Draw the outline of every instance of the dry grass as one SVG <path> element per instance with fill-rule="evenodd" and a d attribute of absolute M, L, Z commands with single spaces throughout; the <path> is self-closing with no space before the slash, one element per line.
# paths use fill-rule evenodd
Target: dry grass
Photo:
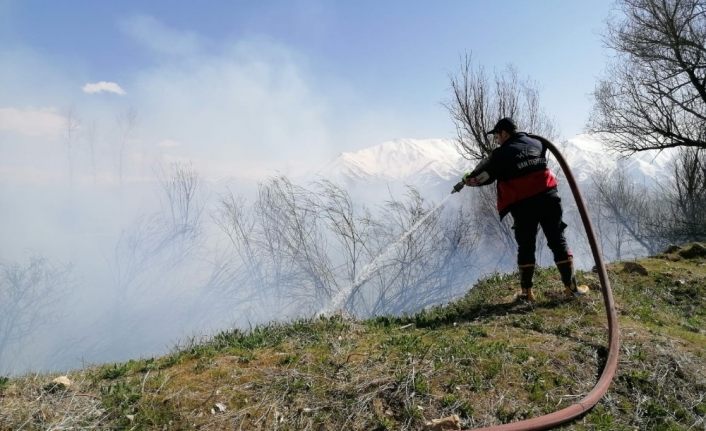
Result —
<path fill-rule="evenodd" d="M 169 356 L 83 370 L 68 376 L 76 383 L 68 390 L 48 391 L 46 385 L 55 376 L 37 375 L 13 379 L 0 386 L 0 429 L 200 429 L 285 430 L 420 430 L 428 420 L 458 414 L 464 427 L 486 426 L 538 416 L 572 404 L 593 387 L 606 357 L 605 317 L 600 296 L 595 292 L 584 300 L 566 302 L 553 293 L 560 288 L 554 270 L 538 272 L 539 300 L 536 306 L 508 304 L 506 298 L 517 288 L 514 276 L 495 276 L 482 281 L 457 303 L 401 318 L 384 317 L 362 322 L 336 317 L 258 328 L 250 333 L 225 332 L 204 343 L 183 346 Z M 658 429 L 671 430 L 703 429 L 706 406 L 706 337 L 705 328 L 706 264 L 703 258 L 687 260 L 675 254 L 642 261 L 649 275 L 623 273 L 619 264 L 610 266 L 610 274 L 619 307 L 622 327 L 620 369 L 608 395 L 589 413 L 564 429 Z M 596 283 L 590 274 L 583 274 L 585 283 Z"/>
<path fill-rule="evenodd" d="M 74 380 L 74 386 L 70 389 L 53 386 L 51 382 L 55 376 L 45 375 L 32 375 L 12 380 L 0 393 L 0 429 L 4 430 L 17 429 L 24 429 L 31 430 L 102 429 L 108 421 L 108 415 L 103 407 L 99 396 L 91 392 L 90 387 L 86 382 L 84 373 L 76 373 L 71 376 Z"/>

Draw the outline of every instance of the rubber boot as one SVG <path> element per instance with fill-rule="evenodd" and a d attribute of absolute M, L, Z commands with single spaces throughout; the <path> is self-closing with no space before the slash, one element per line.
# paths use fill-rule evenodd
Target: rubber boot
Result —
<path fill-rule="evenodd" d="M 532 291 L 534 270 L 535 264 L 526 264 L 524 265 L 519 265 L 520 280 L 521 292 L 516 299 L 523 301 L 532 302 L 536 301 Z"/>
<path fill-rule="evenodd" d="M 521 292 L 518 297 L 519 300 L 533 303 L 534 302 L 536 301 L 531 288 L 527 288 L 527 289 L 523 288 L 522 290 L 521 288 Z"/>
<path fill-rule="evenodd" d="M 570 255 L 567 260 L 556 262 L 556 265 L 560 273 L 562 282 L 565 288 L 565 293 L 570 296 L 576 297 L 585 296 L 588 292 L 588 286 L 582 285 L 578 286 L 574 271 L 572 258 Z"/>

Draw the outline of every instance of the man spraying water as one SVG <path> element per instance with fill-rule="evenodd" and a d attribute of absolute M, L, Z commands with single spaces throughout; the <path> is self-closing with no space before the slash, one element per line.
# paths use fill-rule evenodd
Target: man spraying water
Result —
<path fill-rule="evenodd" d="M 567 225 L 563 222 L 561 200 L 557 191 L 557 178 L 547 166 L 546 149 L 539 140 L 532 138 L 526 133 L 517 131 L 517 127 L 511 118 L 501 118 L 487 134 L 493 135 L 498 147 L 471 172 L 465 174 L 460 182 L 454 186 L 452 193 L 458 192 L 465 186 L 484 186 L 496 182 L 497 186 L 497 208 L 501 219 L 510 212 L 513 218 L 515 239 L 518 245 L 518 265 L 520 276 L 521 291 L 517 298 L 532 303 L 535 299 L 532 291 L 535 260 L 536 237 L 540 225 L 546 237 L 567 294 L 575 296 L 586 295 L 589 287 L 577 285 L 573 267 L 573 258 L 564 235 L 564 230 Z"/>

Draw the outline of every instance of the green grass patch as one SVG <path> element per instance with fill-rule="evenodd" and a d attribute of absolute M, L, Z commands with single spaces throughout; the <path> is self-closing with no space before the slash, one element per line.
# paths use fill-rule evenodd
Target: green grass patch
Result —
<path fill-rule="evenodd" d="M 532 306 L 510 303 L 508 297 L 518 289 L 517 274 L 494 274 L 479 282 L 459 301 L 404 316 L 383 316 L 359 322 L 338 316 L 304 319 L 285 324 L 264 325 L 248 331 L 228 330 L 203 340 L 192 340 L 164 357 L 104 365 L 91 370 L 75 392 L 88 395 L 62 405 L 59 391 L 37 399 L 35 391 L 47 383 L 43 378 L 27 384 L 21 397 L 17 395 L 18 381 L 0 377 L 0 412 L 20 412 L 19 403 L 38 400 L 23 410 L 31 413 L 5 419 L 9 428 L 45 429 L 56 425 L 49 412 L 60 412 L 64 418 L 88 409 L 79 402 L 100 399 L 100 418 L 83 417 L 72 425 L 74 429 L 392 429 L 423 430 L 425 421 L 458 413 L 464 428 L 511 422 L 540 415 L 567 406 L 592 388 L 606 358 L 605 314 L 598 290 L 581 300 L 559 300 L 551 295 L 562 287 L 555 268 L 539 268 L 535 276 L 538 302 Z M 607 396 L 591 411 L 565 428 L 578 430 L 697 429 L 706 415 L 704 368 L 706 345 L 704 291 L 706 267 L 704 260 L 645 259 L 648 276 L 623 273 L 621 264 L 612 264 L 608 270 L 622 327 L 620 367 Z M 227 411 L 210 413 L 215 403 L 225 403 Z M 578 273 L 579 278 L 595 284 L 595 275 Z M 35 411 L 45 416 L 31 417 Z"/>
<path fill-rule="evenodd" d="M 114 380 L 124 376 L 127 374 L 131 367 L 131 363 L 126 363 L 109 365 L 101 367 L 98 373 L 98 378 L 102 380 Z"/>

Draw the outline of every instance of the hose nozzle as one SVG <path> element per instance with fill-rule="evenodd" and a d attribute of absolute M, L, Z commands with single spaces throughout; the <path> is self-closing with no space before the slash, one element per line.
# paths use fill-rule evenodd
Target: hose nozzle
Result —
<path fill-rule="evenodd" d="M 452 192 L 451 190 L 451 194 L 459 192 L 465 185 L 463 180 L 454 185 Z"/>

